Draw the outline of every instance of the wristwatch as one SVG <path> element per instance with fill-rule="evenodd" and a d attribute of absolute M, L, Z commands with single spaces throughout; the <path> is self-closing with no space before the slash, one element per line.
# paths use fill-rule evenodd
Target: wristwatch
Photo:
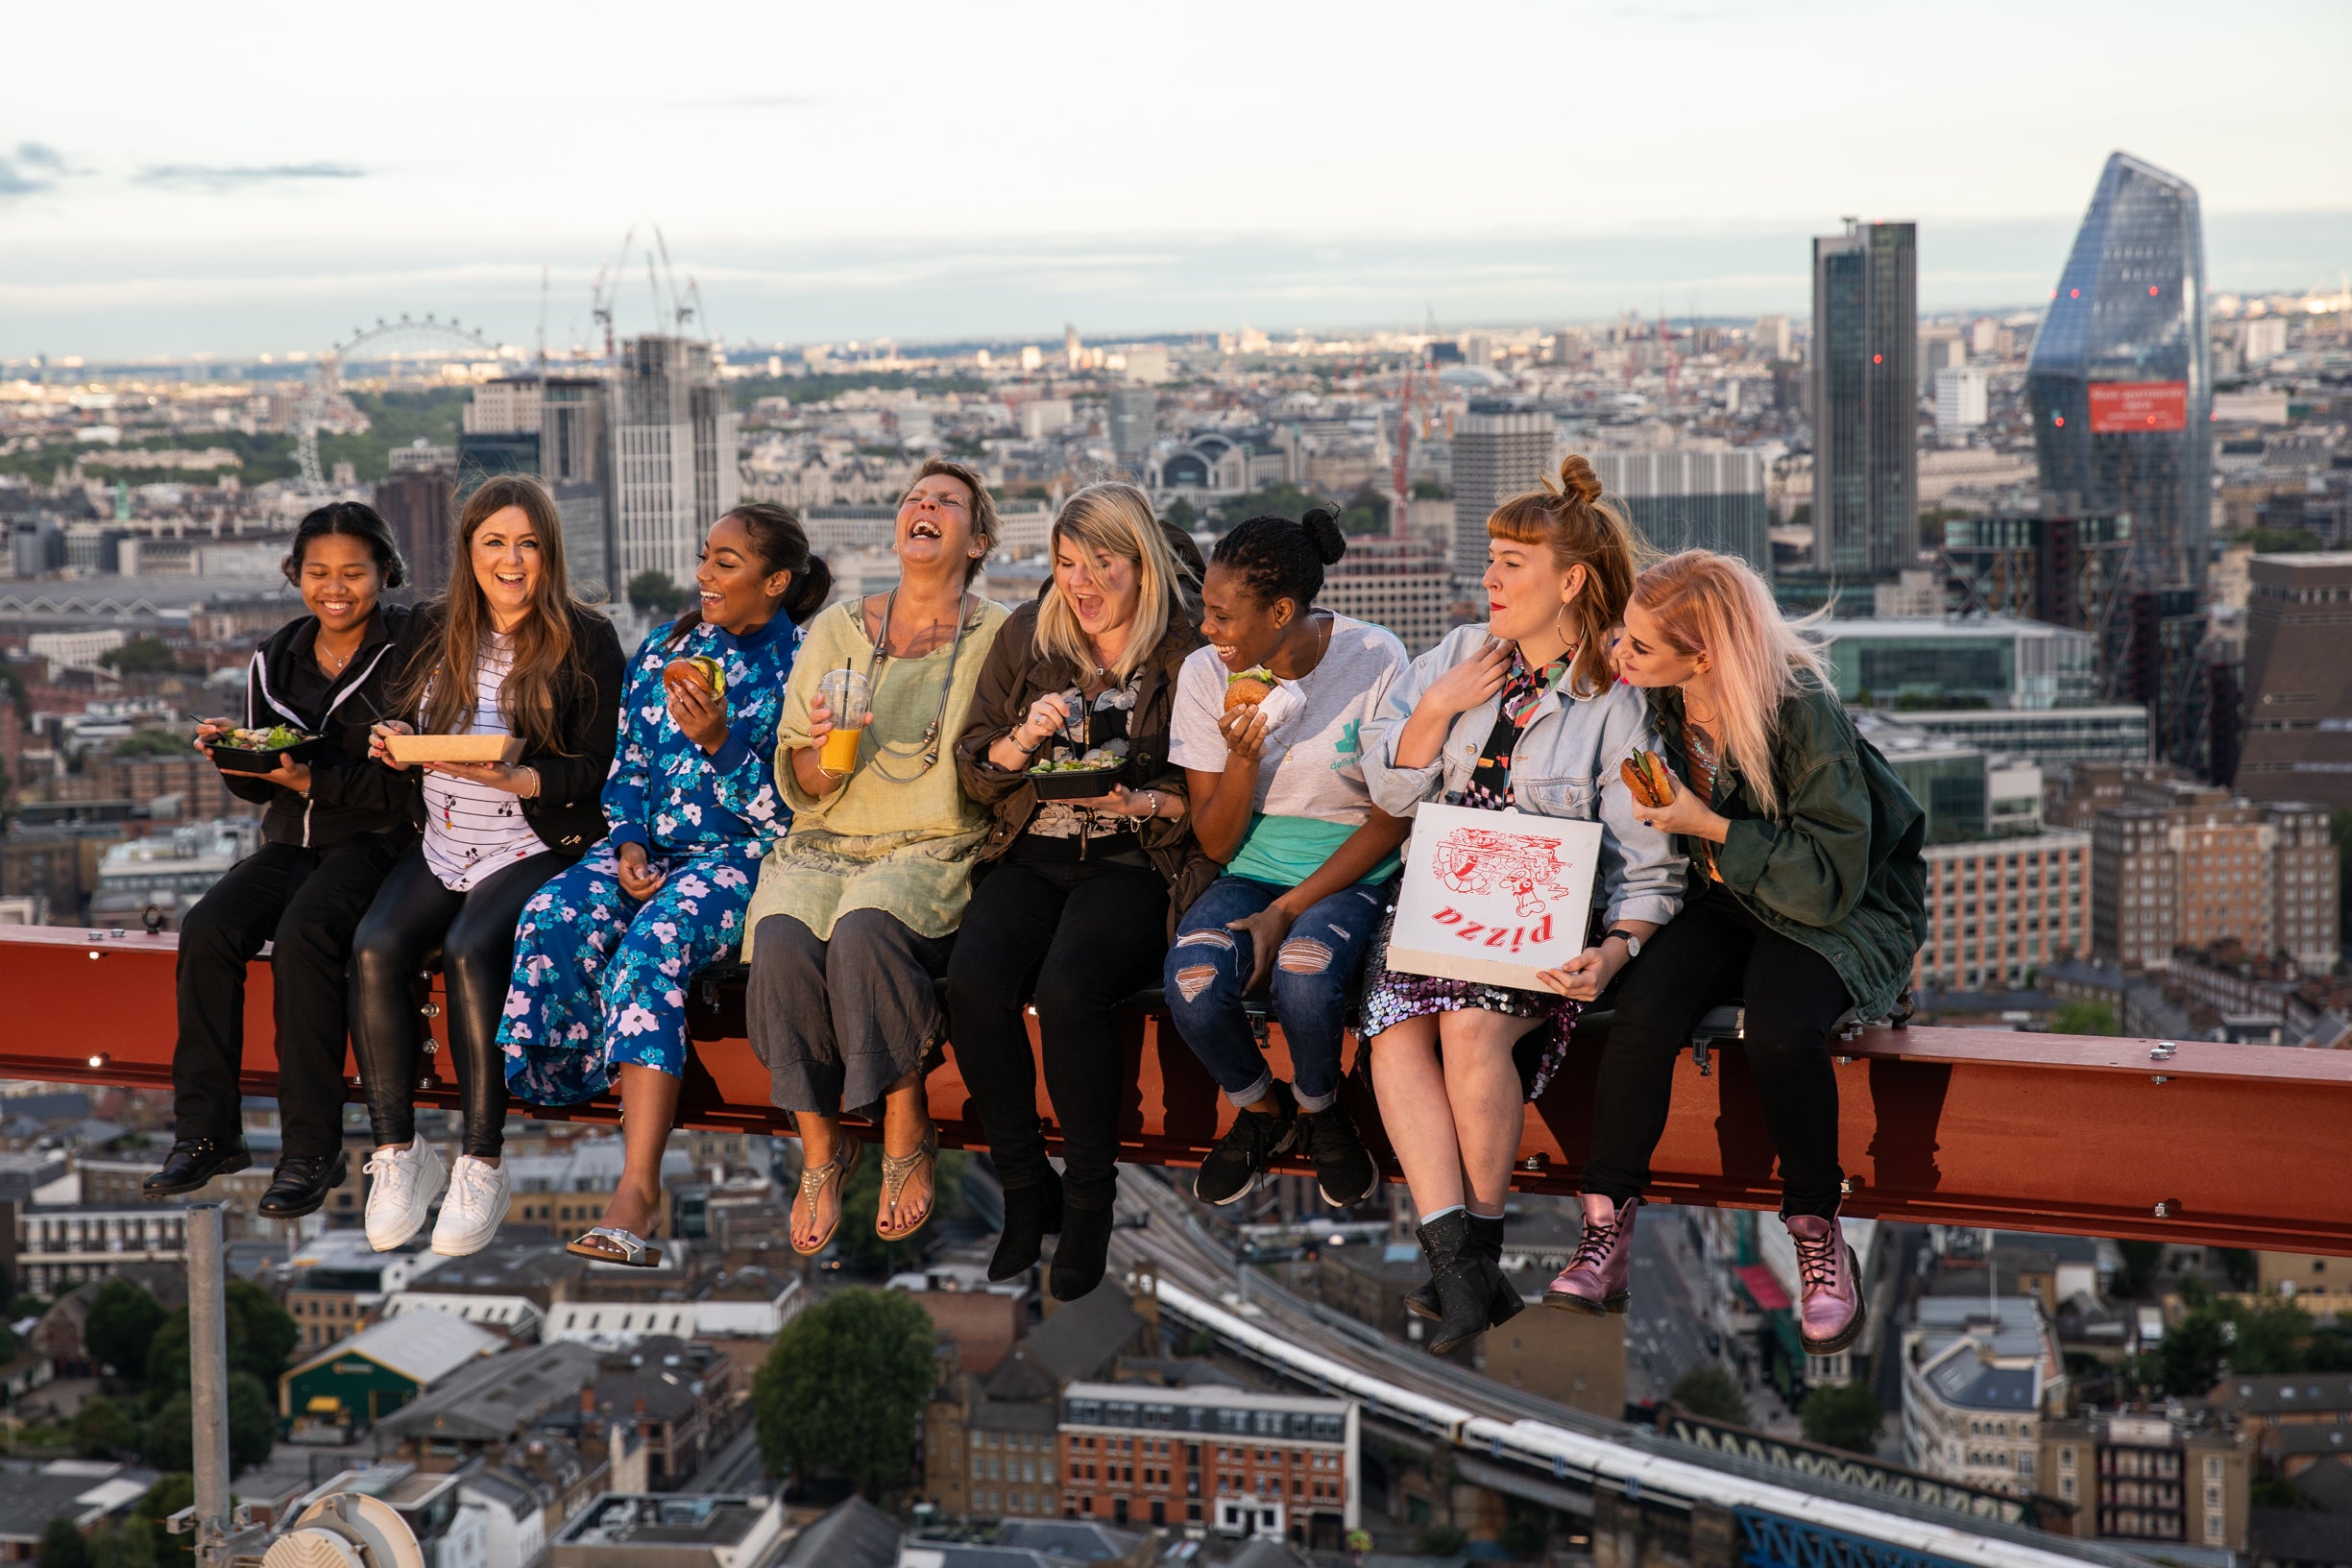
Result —
<path fill-rule="evenodd" d="M 1605 933 L 1604 941 L 1613 937 L 1623 940 L 1628 950 L 1629 959 L 1637 957 L 1642 948 L 1642 942 L 1640 937 L 1629 930 L 1620 928 L 1612 929 Z"/>

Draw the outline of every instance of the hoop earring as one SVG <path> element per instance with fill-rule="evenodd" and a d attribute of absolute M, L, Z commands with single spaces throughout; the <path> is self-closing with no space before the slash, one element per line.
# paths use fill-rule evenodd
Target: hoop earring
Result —
<path fill-rule="evenodd" d="M 1555 630 L 1564 647 L 1570 643 L 1570 638 L 1564 627 L 1564 614 L 1567 602 L 1563 601 L 1555 616 Z"/>

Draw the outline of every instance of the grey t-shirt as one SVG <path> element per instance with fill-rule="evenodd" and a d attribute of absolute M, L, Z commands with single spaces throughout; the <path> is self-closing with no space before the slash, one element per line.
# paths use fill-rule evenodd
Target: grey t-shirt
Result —
<path fill-rule="evenodd" d="M 1410 662 L 1399 639 L 1380 626 L 1334 614 L 1329 643 L 1317 666 L 1299 681 L 1283 683 L 1298 699 L 1299 709 L 1269 735 L 1261 759 L 1250 833 L 1227 872 L 1291 886 L 1302 881 L 1370 815 L 1370 802 L 1362 772 L 1362 726 L 1377 712 L 1390 685 Z M 1179 767 L 1200 772 L 1223 772 L 1229 755 L 1220 725 L 1228 672 L 1209 646 L 1189 655 L 1180 672 L 1172 719 L 1171 759 Z M 1378 877 L 1394 868 L 1385 861 Z"/>

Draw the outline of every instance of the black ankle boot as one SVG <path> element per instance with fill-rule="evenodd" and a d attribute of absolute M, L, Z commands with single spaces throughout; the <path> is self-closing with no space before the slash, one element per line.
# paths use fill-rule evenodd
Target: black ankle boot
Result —
<path fill-rule="evenodd" d="M 1501 1274 L 1500 1262 L 1505 1233 L 1505 1217 L 1469 1214 L 1468 1234 L 1471 1245 Z M 1432 1322 L 1441 1320 L 1442 1313 L 1434 1278 L 1405 1294 L 1404 1303 L 1410 1314 Z M 1490 1305 L 1490 1326 L 1498 1326 L 1518 1313 L 1526 1304 L 1505 1275 Z"/>
<path fill-rule="evenodd" d="M 1072 1206 L 1066 1212 L 1049 1275 L 1049 1291 L 1055 1300 L 1074 1301 L 1092 1292 L 1103 1282 L 1115 1212 L 1109 1207 L 1091 1209 Z"/>
<path fill-rule="evenodd" d="M 1467 1213 L 1456 1211 L 1422 1225 L 1416 1233 L 1428 1261 L 1438 1294 L 1441 1314 L 1437 1329 L 1426 1341 L 1431 1353 L 1443 1356 L 1483 1334 L 1491 1325 L 1490 1317 L 1501 1280 L 1499 1268 L 1475 1249 L 1470 1240 Z"/>
<path fill-rule="evenodd" d="M 1062 1187 L 1058 1177 L 1050 1172 L 1044 1182 L 1003 1192 L 1005 1214 L 1000 1239 L 989 1265 L 987 1276 L 991 1282 L 1006 1282 L 1027 1273 L 1039 1260 L 1044 1235 L 1059 1232 L 1064 1225 Z"/>

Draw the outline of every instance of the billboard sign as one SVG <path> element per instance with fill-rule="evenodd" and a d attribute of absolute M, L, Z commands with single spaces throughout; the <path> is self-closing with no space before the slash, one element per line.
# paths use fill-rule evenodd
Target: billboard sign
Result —
<path fill-rule="evenodd" d="M 2090 427 L 2094 434 L 2139 432 L 2181 432 L 2187 428 L 2187 385 L 2185 381 L 2157 381 L 2153 382 L 2093 382 L 2088 386 Z"/>

